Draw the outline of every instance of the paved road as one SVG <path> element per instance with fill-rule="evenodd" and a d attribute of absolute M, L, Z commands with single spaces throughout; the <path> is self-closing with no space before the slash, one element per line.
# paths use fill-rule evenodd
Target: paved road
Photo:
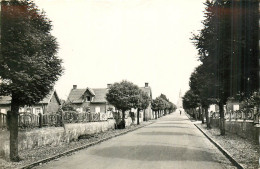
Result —
<path fill-rule="evenodd" d="M 178 169 L 185 168 L 208 169 L 233 168 L 230 163 L 204 136 L 192 123 L 184 114 L 174 113 L 158 120 L 153 124 L 121 136 L 109 140 L 102 143 L 80 151 L 70 156 L 63 157 L 56 161 L 50 162 L 39 167 L 39 168 L 43 169 L 119 169 Z"/>

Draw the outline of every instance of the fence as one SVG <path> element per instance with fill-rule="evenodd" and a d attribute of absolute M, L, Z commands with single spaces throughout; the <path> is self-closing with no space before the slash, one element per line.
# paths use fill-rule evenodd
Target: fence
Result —
<path fill-rule="evenodd" d="M 253 109 L 242 109 L 244 110 L 239 110 L 226 112 L 225 113 L 224 115 L 226 120 L 232 121 L 233 120 L 243 120 L 254 121 L 255 123 L 259 123 L 259 119 L 260 113 Z M 211 116 L 214 120 L 215 119 L 220 117 L 219 112 L 211 112 Z"/>
<path fill-rule="evenodd" d="M 90 112 L 79 113 L 75 111 L 63 111 L 65 112 L 43 114 L 38 114 L 38 115 L 30 113 L 24 112 L 25 113 L 20 113 L 18 117 L 18 126 L 21 128 L 26 128 L 45 127 L 52 126 L 57 127 L 61 126 L 65 123 L 77 123 L 107 121 L 107 117 L 105 113 L 88 113 Z M 0 113 L 0 128 L 6 128 L 8 127 L 7 116 L 6 114 Z"/>
<path fill-rule="evenodd" d="M 105 115 L 105 113 L 90 113 L 88 112 L 80 113 L 73 111 L 65 111 L 64 114 L 64 119 L 64 123 L 71 123 L 88 122 L 92 122 L 105 121 L 108 119 L 104 117 Z"/>

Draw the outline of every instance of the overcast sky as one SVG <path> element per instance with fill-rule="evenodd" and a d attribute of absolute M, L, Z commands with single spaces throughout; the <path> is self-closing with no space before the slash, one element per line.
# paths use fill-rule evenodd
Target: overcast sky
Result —
<path fill-rule="evenodd" d="M 163 93 L 173 102 L 176 103 L 180 89 L 184 92 L 189 89 L 189 78 L 191 73 L 199 63 L 197 60 L 197 51 L 189 39 L 192 35 L 191 32 L 195 32 L 202 28 L 201 21 L 203 20 L 204 0 L 34 0 L 39 8 L 44 10 L 49 18 L 52 20 L 53 28 L 52 34 L 56 37 L 59 44 L 59 51 L 58 56 L 63 59 L 63 65 L 65 70 L 64 74 L 56 84 L 55 88 L 62 99 L 66 99 L 73 85 L 78 85 L 78 88 L 105 88 L 107 84 L 126 80 L 130 81 L 141 87 L 147 81 L 151 87 L 154 98 Z"/>

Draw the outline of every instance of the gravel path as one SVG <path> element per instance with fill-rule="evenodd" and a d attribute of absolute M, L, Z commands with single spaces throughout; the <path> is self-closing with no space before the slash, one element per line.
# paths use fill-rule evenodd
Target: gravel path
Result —
<path fill-rule="evenodd" d="M 56 155 L 88 144 L 103 139 L 113 136 L 115 136 L 128 131 L 151 124 L 151 120 L 150 122 L 144 122 L 141 124 L 137 126 L 138 125 L 130 125 L 132 126 L 125 128 L 127 129 L 112 130 L 85 137 L 83 137 L 77 141 L 72 142 L 68 144 L 64 144 L 59 146 L 50 146 L 38 147 L 34 149 L 28 150 L 24 150 L 19 152 L 19 155 L 23 160 L 17 163 L 18 162 L 11 162 L 7 160 L 0 159 L 0 168 L 3 169 L 8 169 L 19 168 L 23 166 L 28 165 L 34 162 Z"/>
<path fill-rule="evenodd" d="M 226 132 L 226 136 L 220 136 L 219 131 L 219 129 L 215 128 L 213 128 L 209 130 L 207 129 L 205 124 L 197 124 L 208 136 L 212 138 L 218 143 L 231 154 L 233 158 L 241 164 L 247 169 L 260 169 L 259 161 L 260 159 L 260 147 L 258 143 L 254 142 L 254 141 L 239 137 L 240 136 L 230 133 Z"/>

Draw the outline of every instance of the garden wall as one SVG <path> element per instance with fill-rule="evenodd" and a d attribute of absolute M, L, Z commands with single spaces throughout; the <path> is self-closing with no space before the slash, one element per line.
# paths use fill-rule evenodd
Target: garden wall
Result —
<path fill-rule="evenodd" d="M 57 146 L 62 144 L 66 144 L 74 140 L 77 140 L 80 135 L 92 134 L 96 133 L 103 132 L 110 129 L 115 129 L 115 120 L 113 119 L 108 119 L 108 121 L 99 122 L 81 123 L 77 123 L 65 124 L 64 128 L 62 127 L 50 127 L 35 129 L 24 131 L 19 131 L 18 137 L 19 143 L 18 147 L 19 151 L 26 149 L 31 149 L 36 147 L 49 146 Z M 9 131 L 3 130 L 4 131 L 0 131 L 0 156 L 3 157 L 8 158 L 9 156 Z"/>
<path fill-rule="evenodd" d="M 230 132 L 231 133 L 236 134 L 244 138 L 247 138 L 256 141 L 260 144 L 260 126 L 258 125 L 254 125 L 254 123 L 250 121 L 236 120 L 238 121 L 226 121 L 225 126 L 225 128 L 226 132 Z M 212 117 L 210 122 L 212 127 L 214 127 L 218 128 L 219 126 L 219 119 L 212 119 Z"/>

